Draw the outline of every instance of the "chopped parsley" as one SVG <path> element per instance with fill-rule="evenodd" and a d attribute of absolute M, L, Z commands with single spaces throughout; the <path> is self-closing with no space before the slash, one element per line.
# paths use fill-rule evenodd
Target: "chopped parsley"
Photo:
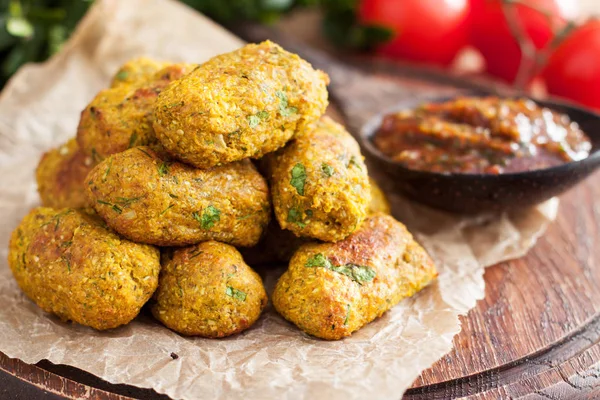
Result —
<path fill-rule="evenodd" d="M 306 225 L 306 223 L 302 222 L 302 212 L 295 208 L 291 208 L 288 212 L 287 221 L 288 222 L 297 224 L 300 228 L 304 228 Z"/>
<path fill-rule="evenodd" d="M 116 78 L 116 79 L 121 80 L 125 80 L 127 79 L 129 74 L 128 71 L 121 71 L 117 73 Z"/>
<path fill-rule="evenodd" d="M 162 211 L 159 215 L 160 216 L 164 215 L 168 210 L 174 207 L 174 204 L 170 204 L 167 208 Z"/>
<path fill-rule="evenodd" d="M 350 304 L 347 304 L 347 312 L 343 325 L 346 326 L 348 322 L 350 316 L 350 312 L 351 306 Z"/>
<path fill-rule="evenodd" d="M 67 266 L 68 271 L 71 272 L 71 263 L 69 258 L 65 256 L 62 257 L 62 258 L 66 264 Z"/>
<path fill-rule="evenodd" d="M 160 177 L 162 177 L 168 174 L 169 172 L 169 166 L 166 162 L 162 162 L 158 167 L 158 172 Z"/>
<path fill-rule="evenodd" d="M 128 148 L 133 148 L 138 138 L 138 135 L 135 131 L 130 137 Z"/>
<path fill-rule="evenodd" d="M 350 159 L 348 165 L 349 166 L 354 166 L 361 170 L 362 170 L 362 168 L 356 157 L 356 156 L 352 155 Z"/>
<path fill-rule="evenodd" d="M 91 155 L 93 162 L 97 164 L 98 163 L 102 161 L 102 157 L 100 156 L 95 148 L 92 148 L 91 153 Z"/>
<path fill-rule="evenodd" d="M 204 209 L 201 215 L 197 212 L 192 213 L 193 218 L 200 223 L 201 228 L 207 230 L 212 228 L 216 223 L 220 221 L 220 210 L 213 206 L 214 205 L 210 205 Z"/>
<path fill-rule="evenodd" d="M 231 297 L 232 297 L 240 301 L 245 301 L 247 296 L 248 295 L 244 292 L 240 290 L 234 288 L 230 286 L 227 286 L 226 290 L 226 294 Z"/>
<path fill-rule="evenodd" d="M 260 111 L 253 115 L 251 115 L 247 117 L 250 128 L 255 128 L 259 125 L 261 121 L 266 119 L 270 116 L 268 112 L 263 110 L 264 111 Z"/>
<path fill-rule="evenodd" d="M 107 177 L 110 172 L 112 165 L 113 158 L 111 157 L 108 161 L 108 166 L 104 174 L 103 175 L 103 179 L 102 177 L 103 182 L 105 181 Z"/>
<path fill-rule="evenodd" d="M 280 101 L 279 109 L 280 113 L 283 117 L 288 117 L 293 114 L 297 113 L 298 109 L 295 107 L 290 107 L 288 104 L 288 99 L 285 93 L 281 91 L 277 91 L 276 94 Z"/>
<path fill-rule="evenodd" d="M 74 211 L 71 209 L 67 209 L 67 210 L 55 215 L 47 222 L 41 225 L 41 227 L 43 227 L 52 223 L 53 222 L 55 222 L 54 230 L 56 231 L 58 229 L 61 217 L 69 214 Z"/>
<path fill-rule="evenodd" d="M 305 183 L 307 175 L 306 174 L 306 170 L 303 164 L 298 163 L 291 169 L 291 176 L 290 185 L 296 188 L 297 194 L 304 196 L 304 191 Z"/>
<path fill-rule="evenodd" d="M 351 263 L 339 266 L 334 266 L 329 259 L 322 254 L 318 253 L 307 260 L 305 267 L 322 267 L 341 274 L 348 277 L 360 285 L 367 282 L 371 282 L 377 274 L 372 268 Z"/>
<path fill-rule="evenodd" d="M 98 203 L 103 205 L 110 206 L 113 210 L 114 211 L 120 214 L 122 213 L 122 210 L 118 205 L 114 204 L 101 200 L 97 200 Z"/>
<path fill-rule="evenodd" d="M 319 253 L 315 255 L 308 259 L 305 265 L 307 267 L 321 267 L 329 269 L 330 269 L 334 268 L 329 259 L 325 257 L 322 253 Z"/>
<path fill-rule="evenodd" d="M 334 173 L 335 171 L 333 167 L 326 163 L 322 163 L 321 168 L 322 173 L 328 177 L 331 177 Z"/>
<path fill-rule="evenodd" d="M 131 198 L 121 197 L 117 197 L 117 203 L 118 203 L 124 206 L 127 206 L 134 202 L 135 202 L 141 199 L 144 196 L 138 196 L 140 197 Z"/>
<path fill-rule="evenodd" d="M 190 255 L 189 259 L 193 259 L 202 254 L 203 254 L 203 251 L 198 249 L 196 250 Z"/>
<path fill-rule="evenodd" d="M 152 159 L 154 159 L 154 157 L 149 153 L 143 149 L 139 147 L 136 148 L 147 156 Z"/>

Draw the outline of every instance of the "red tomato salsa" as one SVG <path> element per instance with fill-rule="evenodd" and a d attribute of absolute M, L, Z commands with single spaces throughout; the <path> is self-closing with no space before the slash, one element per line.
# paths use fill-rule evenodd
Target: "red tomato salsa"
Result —
<path fill-rule="evenodd" d="M 585 158 L 590 154 L 591 142 L 583 131 L 565 115 L 539 106 L 529 99 L 512 99 L 464 97 L 441 103 L 426 103 L 415 109 L 386 115 L 373 140 L 377 148 L 387 156 L 411 169 L 438 172 L 499 174 L 541 169 Z"/>

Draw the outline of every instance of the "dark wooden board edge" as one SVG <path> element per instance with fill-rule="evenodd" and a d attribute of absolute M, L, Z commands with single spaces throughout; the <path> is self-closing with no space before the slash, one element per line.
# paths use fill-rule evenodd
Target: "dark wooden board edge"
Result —
<path fill-rule="evenodd" d="M 541 399 L 594 399 L 600 397 L 600 356 L 600 317 L 597 317 L 571 336 L 531 356 L 501 367 L 487 370 L 481 373 L 463 378 L 408 390 L 404 395 L 404 400 L 419 400 L 454 399 L 468 396 L 486 398 L 514 398 L 526 395 L 536 395 Z M 32 366 L 17 359 L 11 359 L 0 353 L 0 398 L 17 400 L 40 399 L 47 400 L 84 398 L 88 399 L 115 400 L 143 399 L 152 400 L 168 400 L 168 396 L 159 394 L 152 390 L 121 384 L 111 384 L 89 373 L 67 365 L 57 365 L 44 360 Z"/>
<path fill-rule="evenodd" d="M 489 369 L 478 374 L 440 383 L 407 390 L 404 396 L 404 400 L 443 399 L 452 399 L 480 394 L 490 391 L 494 391 L 499 395 L 512 393 L 511 398 L 518 394 L 535 393 L 541 389 L 550 391 L 557 390 L 562 393 L 559 398 L 567 398 L 572 399 L 574 395 L 589 396 L 592 390 L 600 390 L 600 331 L 600 315 L 570 336 L 555 344 L 551 345 L 535 354 L 502 366 L 498 368 Z M 565 396 L 563 383 L 577 392 Z M 586 382 L 577 382 L 576 376 L 586 375 Z"/>

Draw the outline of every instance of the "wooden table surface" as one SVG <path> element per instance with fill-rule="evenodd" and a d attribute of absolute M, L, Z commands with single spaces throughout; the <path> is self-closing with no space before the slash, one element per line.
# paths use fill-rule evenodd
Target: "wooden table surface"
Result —
<path fill-rule="evenodd" d="M 422 374 L 405 395 L 404 399 L 446 399 L 464 397 L 475 399 L 521 398 L 530 399 L 600 399 L 600 199 L 600 174 L 596 174 L 562 197 L 558 218 L 525 257 L 488 268 L 485 275 L 486 295 L 462 320 L 463 329 L 454 339 L 454 349 Z M 68 367 L 42 362 L 35 366 L 9 359 L 0 353 L 0 399 L 39 399 L 70 398 L 121 399 L 129 398 L 164 399 L 153 391 L 106 383 L 84 372 Z M 413 87 L 404 94 L 409 96 L 416 89 L 426 91 L 437 85 L 446 89 L 453 85 L 452 81 L 433 80 L 430 74 L 400 69 L 370 64 L 368 68 L 384 82 L 399 82 L 406 87 Z M 343 89 L 355 83 L 342 75 L 338 76 L 337 97 L 343 94 Z M 374 90 L 378 83 L 365 78 L 366 86 Z M 347 117 L 349 108 L 338 104 Z M 356 125 L 356 121 L 348 120 L 350 126 Z"/>

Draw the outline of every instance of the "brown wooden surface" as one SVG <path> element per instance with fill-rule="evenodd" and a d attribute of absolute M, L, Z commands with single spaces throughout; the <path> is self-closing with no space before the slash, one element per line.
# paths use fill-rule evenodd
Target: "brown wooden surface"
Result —
<path fill-rule="evenodd" d="M 596 174 L 562 197 L 558 218 L 527 256 L 488 268 L 485 275 L 486 297 L 462 320 L 463 330 L 454 340 L 454 349 L 421 375 L 405 395 L 405 399 L 440 399 L 466 397 L 476 399 L 518 398 L 533 399 L 600 399 L 600 199 L 600 174 Z M 471 87 L 471 83 L 413 69 L 400 70 L 385 63 L 369 63 L 366 68 L 375 76 L 368 77 L 340 66 L 332 65 L 330 60 L 322 58 L 315 63 L 328 68 L 333 80 L 332 94 L 351 128 L 356 130 L 374 113 L 404 98 L 427 94 L 456 92 L 456 87 Z M 0 398 L 15 398 L 30 399 L 33 389 L 39 398 L 54 399 L 57 395 L 73 398 L 124 399 L 113 392 L 136 398 L 165 398 L 150 391 L 106 383 L 90 375 L 71 368 L 44 363 L 34 367 L 0 355 Z"/>

